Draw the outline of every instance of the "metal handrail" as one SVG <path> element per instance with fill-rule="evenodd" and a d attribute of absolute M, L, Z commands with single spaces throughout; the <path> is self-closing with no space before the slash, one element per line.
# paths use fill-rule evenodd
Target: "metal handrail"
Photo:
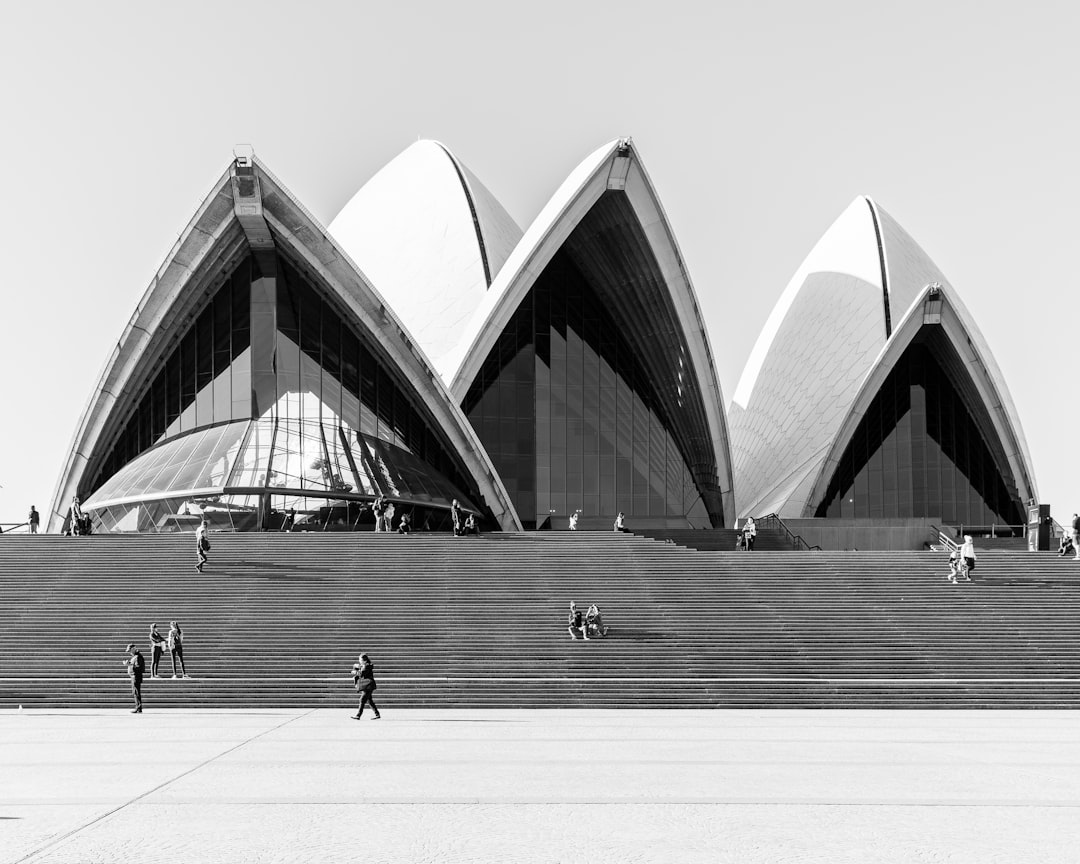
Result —
<path fill-rule="evenodd" d="M 946 547 L 950 552 L 958 550 L 960 548 L 960 544 L 956 543 L 946 532 L 935 525 L 931 524 L 931 528 L 937 532 L 938 544 Z"/>
<path fill-rule="evenodd" d="M 1027 524 L 1012 525 L 1004 523 L 992 523 L 989 525 L 969 525 L 965 526 L 964 523 L 960 523 L 957 530 L 959 537 L 969 533 L 982 534 L 989 531 L 990 536 L 996 538 L 998 530 L 1008 530 L 1012 532 L 1019 529 L 1022 536 L 1027 536 Z M 1015 536 L 1014 533 L 1009 536 Z"/>
<path fill-rule="evenodd" d="M 21 523 L 0 523 L 0 532 L 5 534 L 12 533 L 19 528 L 28 526 L 29 522 L 25 522 Z"/>
<path fill-rule="evenodd" d="M 823 551 L 819 545 L 810 545 L 799 535 L 794 534 L 777 513 L 771 513 L 763 517 L 755 518 L 755 522 L 760 523 L 765 527 L 779 526 L 787 535 L 791 543 L 800 551 Z"/>

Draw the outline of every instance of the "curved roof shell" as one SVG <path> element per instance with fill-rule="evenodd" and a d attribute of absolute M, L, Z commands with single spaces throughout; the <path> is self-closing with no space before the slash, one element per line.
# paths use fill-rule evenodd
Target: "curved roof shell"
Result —
<path fill-rule="evenodd" d="M 452 371 L 443 365 L 466 324 L 523 232 L 491 193 L 442 143 L 425 140 L 414 143 L 372 177 L 340 211 L 329 226 L 330 233 L 392 306 L 440 374 L 448 381 Z"/>
<path fill-rule="evenodd" d="M 940 281 L 925 286 L 915 298 L 865 377 L 841 422 L 825 457 L 819 464 L 808 489 L 804 511 L 811 516 L 825 495 L 827 487 L 866 410 L 901 357 L 925 327 L 936 327 L 948 340 L 962 369 L 953 369 L 950 376 L 965 385 L 967 400 L 976 415 L 983 417 L 984 433 L 1002 466 L 1020 503 L 1038 499 L 1037 487 L 1022 427 L 1010 394 L 987 343 L 967 309 L 952 288 Z"/>
<path fill-rule="evenodd" d="M 97 465 L 120 433 L 139 388 L 231 265 L 246 255 L 280 248 L 312 272 L 333 296 L 333 300 L 395 369 L 401 380 L 411 387 L 462 462 L 503 530 L 521 529 L 509 499 L 477 436 L 404 325 L 347 254 L 261 162 L 253 159 L 251 165 L 259 193 L 252 198 L 238 177 L 236 162 L 222 175 L 183 232 L 143 296 L 111 354 L 79 422 L 53 498 L 50 525 L 56 525 L 66 517 L 66 502 L 93 478 Z"/>
<path fill-rule="evenodd" d="M 739 516 L 776 513 L 791 518 L 813 515 L 822 471 L 872 371 L 876 377 L 899 319 L 909 313 L 930 283 L 948 284 L 940 270 L 899 224 L 873 200 L 860 196 L 846 209 L 815 246 L 789 282 L 754 347 L 729 410 Z M 984 341 L 980 351 L 1007 414 L 1025 465 L 1030 465 L 1019 424 L 999 371 Z M 964 329 L 977 334 L 974 323 L 965 312 Z M 961 308 L 954 292 L 948 288 L 954 308 Z"/>
<path fill-rule="evenodd" d="M 582 242 L 571 251 L 582 272 L 594 274 L 596 283 L 615 286 L 604 300 L 624 330 L 637 344 L 647 369 L 672 408 L 688 404 L 695 421 L 677 432 L 689 465 L 711 475 L 710 513 L 720 518 L 733 515 L 732 478 L 727 425 L 711 349 L 692 283 L 669 223 L 644 165 L 629 139 L 618 139 L 602 146 L 587 157 L 571 173 L 541 211 L 504 264 L 458 342 L 452 362 L 451 392 L 462 403 L 502 332 L 556 253 L 570 244 L 574 232 L 607 193 L 622 193 L 617 209 L 629 208 L 635 230 L 611 232 L 601 243 Z"/>

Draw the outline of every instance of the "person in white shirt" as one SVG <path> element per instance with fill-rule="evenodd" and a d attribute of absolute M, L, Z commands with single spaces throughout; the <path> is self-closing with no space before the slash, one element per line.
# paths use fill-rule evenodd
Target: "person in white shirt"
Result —
<path fill-rule="evenodd" d="M 569 518 L 569 530 L 576 532 L 577 528 L 580 511 L 574 511 Z"/>
<path fill-rule="evenodd" d="M 960 549 L 960 556 L 963 562 L 961 569 L 961 574 L 965 581 L 971 581 L 970 573 L 975 567 L 977 557 L 975 551 L 972 535 L 965 535 L 963 544 Z"/>
<path fill-rule="evenodd" d="M 744 544 L 746 551 L 753 551 L 756 538 L 756 525 L 752 517 L 748 517 L 744 525 L 743 531 L 744 539 Z"/>

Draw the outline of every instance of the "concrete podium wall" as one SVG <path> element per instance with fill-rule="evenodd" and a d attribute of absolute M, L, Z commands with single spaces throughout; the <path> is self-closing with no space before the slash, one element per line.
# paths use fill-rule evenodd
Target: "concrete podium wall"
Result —
<path fill-rule="evenodd" d="M 812 546 L 817 545 L 826 551 L 861 550 L 923 550 L 926 543 L 936 541 L 940 520 L 931 518 L 913 519 L 834 519 L 801 518 L 783 520 L 789 529 Z"/>

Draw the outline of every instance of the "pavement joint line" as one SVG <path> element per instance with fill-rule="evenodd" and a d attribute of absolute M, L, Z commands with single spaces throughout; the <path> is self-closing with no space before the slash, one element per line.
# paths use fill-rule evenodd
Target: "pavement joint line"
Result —
<path fill-rule="evenodd" d="M 318 709 L 313 708 L 298 714 L 269 729 L 264 730 L 209 758 L 176 776 L 171 778 L 100 815 L 86 823 L 68 831 L 59 837 L 52 839 L 11 864 L 22 864 L 41 855 L 87 829 L 108 819 L 120 811 L 140 801 L 217 760 L 260 738 L 308 716 Z"/>

